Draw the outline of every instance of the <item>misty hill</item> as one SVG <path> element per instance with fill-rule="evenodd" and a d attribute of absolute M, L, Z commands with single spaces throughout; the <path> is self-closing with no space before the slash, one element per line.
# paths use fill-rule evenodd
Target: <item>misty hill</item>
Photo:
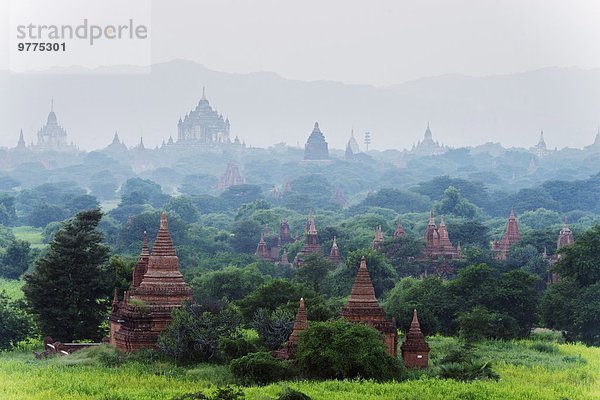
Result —
<path fill-rule="evenodd" d="M 374 148 L 408 148 L 422 138 L 426 123 L 430 121 L 434 139 L 455 147 L 501 141 L 502 145 L 529 147 L 537 142 L 540 129 L 544 129 L 548 147 L 581 147 L 592 142 L 600 119 L 600 69 L 587 70 L 550 68 L 518 74 L 476 78 L 454 75 L 427 78 L 387 87 L 377 87 L 325 81 L 304 82 L 286 79 L 273 73 L 234 74 L 212 71 L 194 62 L 177 60 L 152 66 L 150 74 L 135 67 L 109 67 L 87 73 L 81 68 L 61 70 L 51 74 L 14 74 L 0 70 L 0 107 L 6 112 L 0 121 L 1 145 L 14 147 L 21 127 L 28 143 L 36 139 L 35 134 L 45 121 L 53 97 L 59 122 L 67 131 L 71 140 L 86 149 L 104 147 L 110 142 L 115 131 L 132 147 L 143 134 L 146 146 L 159 144 L 171 135 L 176 136 L 176 121 L 196 106 L 205 85 L 210 104 L 231 119 L 232 137 L 238 136 L 252 146 L 265 146 L 282 141 L 292 145 L 303 145 L 315 121 L 319 121 L 331 147 L 343 148 L 353 127 L 358 136 L 367 131 L 372 132 Z"/>

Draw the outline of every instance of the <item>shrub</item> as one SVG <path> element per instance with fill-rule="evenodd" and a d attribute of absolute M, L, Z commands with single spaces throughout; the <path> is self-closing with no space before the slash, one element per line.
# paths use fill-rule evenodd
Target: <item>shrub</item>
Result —
<path fill-rule="evenodd" d="M 253 340 L 245 337 L 233 338 L 223 337 L 219 339 L 220 357 L 226 361 L 229 361 L 235 359 L 240 358 L 251 353 L 257 352 L 260 348 L 256 342 L 258 339 Z"/>
<path fill-rule="evenodd" d="M 380 333 L 371 327 L 361 324 L 355 324 L 342 320 L 332 322 L 315 322 L 305 331 L 301 333 L 296 354 L 296 358 L 298 365 L 306 376 L 321 379 L 350 379 L 359 377 L 368 379 L 383 380 L 399 379 L 402 375 L 403 369 L 398 359 L 390 356 L 387 352 Z"/>
<path fill-rule="evenodd" d="M 265 384 L 276 381 L 290 379 L 294 377 L 294 372 L 290 362 L 275 359 L 269 352 L 260 352 L 256 353 L 252 353 L 238 359 L 231 361 L 230 368 L 235 377 L 241 382 L 245 384 Z"/>
<path fill-rule="evenodd" d="M 280 347 L 288 338 L 292 331 L 295 318 L 294 314 L 288 310 L 279 308 L 271 312 L 264 309 L 259 309 L 256 313 L 252 324 L 262 341 L 269 349 L 274 350 Z"/>
<path fill-rule="evenodd" d="M 471 311 L 459 314 L 458 319 L 460 330 L 459 335 L 464 339 L 472 341 L 480 340 L 485 338 L 502 339 L 508 339 L 518 336 L 519 332 L 519 327 L 515 319 L 508 315 L 503 313 L 494 312 L 490 311 L 483 307 L 474 307 Z"/>
<path fill-rule="evenodd" d="M 205 361 L 212 359 L 219 347 L 220 338 L 236 338 L 239 334 L 240 317 L 236 310 L 231 307 L 220 309 L 210 309 L 206 306 L 195 304 L 186 304 L 183 308 L 174 310 L 172 320 L 158 338 L 158 348 L 166 355 L 174 359 L 178 362 Z"/>
<path fill-rule="evenodd" d="M 558 352 L 558 348 L 555 345 L 547 343 L 539 343 L 539 342 L 532 345 L 531 344 L 531 348 L 540 352 L 547 353 L 554 353 Z"/>
<path fill-rule="evenodd" d="M 307 395 L 299 391 L 286 387 L 283 391 L 277 398 L 277 400 L 311 400 L 311 398 Z"/>
<path fill-rule="evenodd" d="M 490 363 L 486 362 L 468 361 L 470 362 L 444 364 L 440 366 L 440 378 L 451 379 L 461 381 L 484 380 L 486 379 L 497 380 L 499 379 L 499 375 L 493 371 Z"/>
<path fill-rule="evenodd" d="M 184 394 L 184 395 L 174 397 L 172 400 L 241 400 L 246 399 L 242 390 L 236 387 L 228 386 L 223 387 L 218 387 L 216 391 L 212 396 L 208 396 L 201 392 Z"/>

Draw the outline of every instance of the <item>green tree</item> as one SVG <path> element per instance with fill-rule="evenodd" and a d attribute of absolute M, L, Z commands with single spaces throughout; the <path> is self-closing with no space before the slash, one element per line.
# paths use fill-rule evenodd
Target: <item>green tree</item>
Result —
<path fill-rule="evenodd" d="M 449 186 L 445 191 L 440 201 L 435 206 L 436 212 L 439 214 L 446 215 L 451 214 L 460 217 L 464 217 L 469 219 L 474 218 L 478 211 L 477 207 L 462 196 L 460 190 L 453 186 Z"/>
<path fill-rule="evenodd" d="M 297 270 L 295 278 L 296 281 L 310 288 L 316 292 L 321 292 L 322 286 L 327 274 L 334 270 L 336 268 L 336 264 L 321 254 L 317 253 L 313 253 L 306 256 L 302 267 Z"/>
<path fill-rule="evenodd" d="M 257 222 L 250 220 L 242 220 L 235 223 L 233 227 L 233 236 L 231 239 L 231 245 L 235 251 L 243 253 L 253 253 L 256 251 L 256 247 L 260 237 L 261 227 Z"/>
<path fill-rule="evenodd" d="M 236 309 L 231 307 L 209 307 L 205 305 L 193 304 L 187 304 L 180 308 L 173 310 L 172 315 L 173 319 L 159 336 L 158 347 L 163 353 L 180 363 L 195 361 L 206 361 L 211 359 L 219 349 L 219 342 L 220 338 L 233 339 L 240 335 L 240 316 Z"/>
<path fill-rule="evenodd" d="M 400 379 L 402 374 L 402 368 L 398 359 L 391 356 L 387 353 L 380 333 L 373 328 L 363 324 L 355 324 L 342 320 L 331 322 L 312 322 L 307 330 L 302 332 L 298 344 L 296 355 L 296 362 L 306 376 L 321 379 L 350 379 L 359 377 L 366 379 L 385 380 Z"/>
<path fill-rule="evenodd" d="M 102 235 L 97 227 L 103 215 L 98 208 L 80 213 L 73 219 L 66 221 L 62 229 L 57 231 L 46 255 L 38 260 L 35 272 L 25 277 L 24 293 L 38 320 L 43 333 L 61 341 L 71 341 L 75 339 L 100 339 L 103 333 L 100 325 L 104 321 L 110 300 L 110 296 L 114 280 L 111 272 L 106 264 L 109 256 L 109 248 L 102 243 Z"/>
<path fill-rule="evenodd" d="M 550 286 L 542 299 L 541 310 L 542 317 L 547 327 L 562 330 L 568 340 L 580 340 L 592 345 L 600 345 L 600 339 L 600 279 L 600 225 L 598 225 L 578 236 L 574 244 L 559 249 L 560 258 L 554 267 L 554 271 L 559 275 L 560 281 Z"/>
<path fill-rule="evenodd" d="M 178 196 L 172 198 L 166 206 L 166 211 L 171 211 L 175 213 L 183 220 L 188 223 L 192 223 L 198 220 L 198 211 L 191 198 L 187 196 Z"/>
<path fill-rule="evenodd" d="M 26 272 L 29 266 L 30 258 L 30 250 L 31 250 L 29 242 L 20 240 L 13 240 L 7 247 L 4 254 L 2 256 L 2 262 L 0 266 L 0 275 L 8 279 L 18 279 L 22 274 Z"/>
<path fill-rule="evenodd" d="M 23 306 L 20 302 L 11 300 L 6 296 L 4 292 L 0 292 L 0 350 L 8 350 L 15 344 L 20 341 L 26 339 L 29 335 L 33 333 L 33 324 L 30 316 L 26 314 Z"/>

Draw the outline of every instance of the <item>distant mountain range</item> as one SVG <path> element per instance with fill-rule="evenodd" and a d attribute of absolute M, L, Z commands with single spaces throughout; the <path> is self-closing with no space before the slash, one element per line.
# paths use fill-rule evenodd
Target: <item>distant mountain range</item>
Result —
<path fill-rule="evenodd" d="M 430 123 L 434 140 L 454 147 L 479 145 L 488 142 L 500 142 L 505 146 L 529 147 L 537 142 L 542 128 L 549 148 L 582 147 L 592 142 L 600 123 L 600 69 L 550 68 L 517 74 L 476 77 L 449 75 L 426 78 L 386 87 L 346 84 L 328 81 L 306 82 L 286 79 L 276 74 L 263 72 L 244 74 L 216 72 L 191 61 L 175 60 L 154 65 L 149 69 L 128 66 L 103 68 L 92 71 L 81 68 L 68 68 L 45 73 L 17 74 L 0 70 L 0 108 L 4 111 L 0 123 L 0 146 L 15 146 L 21 127 L 27 142 L 36 141 L 36 132 L 45 123 L 52 97 L 59 123 L 68 131 L 69 139 L 85 149 L 101 148 L 110 143 L 116 130 L 129 146 L 135 145 L 143 135 L 146 146 L 159 144 L 171 135 L 176 139 L 176 124 L 179 118 L 194 108 L 200 98 L 204 85 L 211 105 L 230 118 L 232 137 L 238 136 L 249 145 L 265 147 L 278 142 L 303 145 L 317 120 L 331 147 L 343 149 L 352 128 L 359 143 L 365 131 L 372 132 L 372 148 L 409 148 L 423 136 L 426 125 Z"/>

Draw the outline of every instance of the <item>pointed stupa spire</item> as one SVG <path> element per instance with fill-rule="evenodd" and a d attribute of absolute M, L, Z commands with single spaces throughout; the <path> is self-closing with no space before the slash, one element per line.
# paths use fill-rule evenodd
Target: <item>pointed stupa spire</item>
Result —
<path fill-rule="evenodd" d="M 114 133 L 112 144 L 119 145 L 121 144 L 119 136 L 117 131 L 115 131 L 115 135 Z"/>
<path fill-rule="evenodd" d="M 152 249 L 152 256 L 176 256 L 176 254 L 172 241 L 168 226 L 167 214 L 163 211 L 160 218 L 160 226 L 158 231 L 157 236 Z"/>
<path fill-rule="evenodd" d="M 144 230 L 143 235 L 142 248 L 141 252 L 141 256 L 148 256 L 150 255 L 148 247 L 147 238 L 147 232 L 148 231 Z"/>
<path fill-rule="evenodd" d="M 328 258 L 332 261 L 338 263 L 342 261 L 341 253 L 337 244 L 337 240 L 335 235 L 334 237 L 330 253 Z"/>
<path fill-rule="evenodd" d="M 308 321 L 305 306 L 305 302 L 302 297 L 299 302 L 299 307 L 297 312 L 295 321 L 292 332 L 289 337 L 288 342 L 296 343 L 298 339 L 298 333 L 308 328 Z"/>
<path fill-rule="evenodd" d="M 376 297 L 374 288 L 368 271 L 365 257 L 363 256 L 354 282 L 351 291 L 351 295 L 346 306 L 342 311 L 342 316 L 343 316 L 351 321 L 359 320 L 367 314 L 371 314 L 375 316 L 379 316 L 383 319 L 385 314 L 379 305 Z"/>
<path fill-rule="evenodd" d="M 416 309 L 414 309 L 411 323 L 404 342 L 401 346 L 402 354 L 406 367 L 410 368 L 417 367 L 424 368 L 428 366 L 428 357 L 430 349 L 420 328 L 420 324 L 418 318 Z"/>
<path fill-rule="evenodd" d="M 24 138 L 23 131 L 21 128 L 18 141 L 17 146 L 18 149 L 22 149 L 26 148 L 26 144 Z"/>
<path fill-rule="evenodd" d="M 205 86 L 203 86 L 202 91 L 202 96 L 201 100 L 207 100 L 205 92 Z"/>
<path fill-rule="evenodd" d="M 51 108 L 50 112 L 51 112 L 55 111 L 53 109 L 53 98 L 51 98 Z"/>
<path fill-rule="evenodd" d="M 434 212 L 432 208 L 430 211 L 430 215 L 428 223 L 428 226 L 435 226 L 434 216 Z"/>

